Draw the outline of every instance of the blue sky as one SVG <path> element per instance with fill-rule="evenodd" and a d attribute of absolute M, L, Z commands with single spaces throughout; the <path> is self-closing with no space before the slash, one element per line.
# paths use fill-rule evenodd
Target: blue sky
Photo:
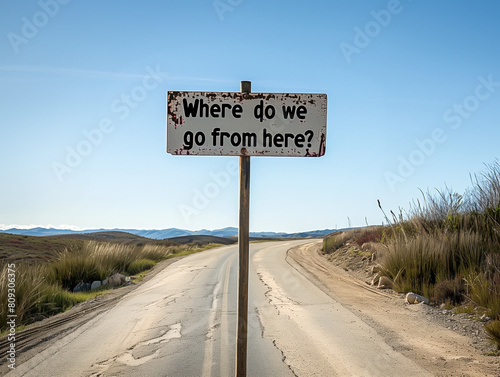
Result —
<path fill-rule="evenodd" d="M 365 225 L 382 223 L 384 217 L 377 205 L 378 198 L 386 211 L 405 208 L 424 191 L 447 186 L 460 193 L 471 184 L 469 174 L 484 171 L 484 164 L 499 158 L 500 114 L 500 3 L 493 1 L 268 1 L 247 0 L 195 1 L 82 1 L 54 0 L 26 1 L 2 0 L 0 4 L 0 227 L 15 225 L 70 226 L 79 228 L 212 229 L 238 225 L 238 157 L 171 156 L 166 153 L 166 91 L 239 91 L 240 80 L 251 80 L 253 92 L 327 93 L 328 109 L 326 155 L 320 158 L 252 157 L 250 231 L 295 231 Z"/>

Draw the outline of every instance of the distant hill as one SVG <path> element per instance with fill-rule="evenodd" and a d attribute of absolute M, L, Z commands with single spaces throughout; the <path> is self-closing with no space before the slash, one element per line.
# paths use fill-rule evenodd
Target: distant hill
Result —
<path fill-rule="evenodd" d="M 79 233 L 56 235 L 49 235 L 37 236 L 17 234 L 0 233 L 0 264 L 5 263 L 22 263 L 35 264 L 41 262 L 46 262 L 55 258 L 59 253 L 66 249 L 80 249 L 86 241 L 92 241 L 117 243 L 134 246 L 143 246 L 147 244 L 169 246 L 173 246 L 191 243 L 199 245 L 205 245 L 211 243 L 216 243 L 226 245 L 236 243 L 235 239 L 212 236 L 195 235 L 193 236 L 185 236 L 162 240 L 152 239 L 125 232 L 115 231 L 98 232 L 89 233 Z M 47 234 L 44 230 L 41 234 Z"/>
<path fill-rule="evenodd" d="M 233 244 L 237 242 L 237 239 L 225 237 L 221 237 L 206 235 L 190 235 L 188 236 L 184 236 L 169 238 L 168 241 L 175 242 L 181 244 L 189 243 L 200 244 L 210 244 L 208 243 L 227 245 Z"/>
<path fill-rule="evenodd" d="M 113 232 L 123 232 L 142 237 L 159 240 L 170 239 L 179 237 L 200 235 L 207 236 L 224 237 L 222 238 L 237 236 L 239 230 L 234 227 L 230 227 L 213 230 L 204 229 L 195 231 L 186 230 L 175 228 L 171 228 L 160 230 L 115 229 L 97 229 L 76 231 L 67 229 L 42 228 L 38 227 L 29 229 L 21 229 L 13 228 L 5 230 L 0 230 L 0 233 L 6 233 L 19 235 L 36 236 L 71 235 L 81 235 L 95 233 L 107 233 L 108 235 L 102 237 L 110 237 Z M 332 229 L 326 229 L 324 230 L 315 230 L 296 233 L 262 232 L 250 232 L 250 237 L 255 238 L 306 238 L 323 237 L 338 230 Z"/>
<path fill-rule="evenodd" d="M 160 244 L 166 246 L 171 246 L 179 244 L 171 239 L 158 240 L 145 237 L 126 232 L 118 231 L 97 231 L 99 232 L 82 233 L 64 234 L 56 236 L 51 236 L 61 239 L 68 239 L 89 241 L 91 240 L 104 242 L 119 243 L 141 246 L 146 243 L 153 244 Z"/>
<path fill-rule="evenodd" d="M 0 262 L 8 263 L 21 261 L 33 264 L 40 262 L 45 262 L 54 258 L 57 253 L 62 251 L 67 248 L 80 247 L 84 241 L 76 239 L 66 238 L 58 236 L 36 237 L 37 236 L 20 235 L 4 233 L 0 233 Z"/>

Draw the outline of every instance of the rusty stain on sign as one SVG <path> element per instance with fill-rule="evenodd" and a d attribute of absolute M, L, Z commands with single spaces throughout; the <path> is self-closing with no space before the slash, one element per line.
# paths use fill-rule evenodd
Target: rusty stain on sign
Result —
<path fill-rule="evenodd" d="M 253 93 L 231 92 L 191 92 L 169 91 L 167 97 L 167 153 L 179 155 L 229 155 L 252 156 L 290 156 L 319 157 L 325 154 L 326 146 L 326 125 L 327 95 L 306 93 Z"/>

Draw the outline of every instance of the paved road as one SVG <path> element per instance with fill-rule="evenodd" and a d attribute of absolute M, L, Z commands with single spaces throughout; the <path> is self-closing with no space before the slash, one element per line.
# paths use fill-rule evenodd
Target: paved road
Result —
<path fill-rule="evenodd" d="M 235 359 L 237 280 L 237 246 L 228 246 L 189 256 L 169 266 L 125 297 L 108 311 L 98 316 L 21 365 L 10 376 L 188 376 L 233 376 Z M 410 376 L 430 375 L 415 363 L 389 347 L 380 336 L 354 313 L 334 300 L 301 274 L 286 258 L 288 249 L 311 241 L 295 241 L 254 243 L 250 248 L 249 338 L 248 345 L 248 376 L 397 376 Z"/>

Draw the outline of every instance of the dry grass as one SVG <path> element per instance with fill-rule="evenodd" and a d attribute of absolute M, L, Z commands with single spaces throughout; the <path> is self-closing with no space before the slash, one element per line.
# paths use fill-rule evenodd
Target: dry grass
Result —
<path fill-rule="evenodd" d="M 60 284 L 64 289 L 72 289 L 79 281 L 91 282 L 95 280 L 102 280 L 111 275 L 117 272 L 127 272 L 131 264 L 140 260 L 151 260 L 155 262 L 165 259 L 171 255 L 175 249 L 171 246 L 153 245 L 147 244 L 143 246 L 139 246 L 93 241 L 86 241 L 82 248 L 71 249 L 67 249 L 60 253 L 56 260 L 48 265 L 48 277 L 49 281 Z"/>
<path fill-rule="evenodd" d="M 16 263 L 15 299 L 16 303 L 15 312 L 17 316 L 16 321 L 18 325 L 28 324 L 65 310 L 78 303 L 100 294 L 98 291 L 79 293 L 70 292 L 80 281 L 91 282 L 95 280 L 102 280 L 116 272 L 131 274 L 143 271 L 152 267 L 157 262 L 167 258 L 179 252 L 186 252 L 193 249 L 188 245 L 177 247 L 160 245 L 156 244 L 147 244 L 139 246 L 95 241 L 87 241 L 79 245 L 74 245 L 56 254 L 52 261 L 36 265 Z M 8 264 L 4 263 L 0 268 L 0 302 L 7 303 L 8 299 L 7 285 L 8 273 Z M 0 330 L 5 330 L 8 306 L 3 304 L 0 308 Z"/>
<path fill-rule="evenodd" d="M 348 231 L 342 231 L 336 232 L 325 237 L 323 244 L 323 252 L 326 254 L 330 254 L 345 245 L 347 241 L 354 239 L 354 241 L 357 245 L 361 246 L 366 243 L 373 242 L 380 242 L 383 236 L 384 231 L 384 227 L 377 226 L 367 227 L 369 228 L 352 229 Z"/>
<path fill-rule="evenodd" d="M 324 239 L 323 244 L 323 253 L 330 254 L 332 253 L 344 245 L 346 241 L 350 238 L 348 232 L 343 231 L 341 232 L 337 232 L 331 235 L 329 235 Z"/>
<path fill-rule="evenodd" d="M 487 333 L 491 340 L 495 342 L 497 345 L 497 349 L 500 350 L 500 320 L 495 320 L 485 325 L 485 329 Z"/>
<path fill-rule="evenodd" d="M 422 200 L 414 201 L 407 213 L 392 214 L 393 220 L 384 232 L 383 241 L 389 247 L 381 261 L 384 273 L 393 279 L 395 289 L 401 292 L 413 291 L 433 299 L 435 303 L 458 303 L 465 299 L 478 308 L 482 308 L 492 317 L 500 319 L 500 165 L 498 161 L 487 166 L 487 171 L 472 178 L 473 187 L 462 195 L 447 189 L 436 194 L 422 193 Z"/>
<path fill-rule="evenodd" d="M 33 266 L 24 264 L 16 264 L 15 271 L 15 305 L 16 322 L 18 325 L 31 323 L 67 309 L 79 302 L 84 301 L 92 296 L 95 296 L 100 293 L 95 292 L 84 295 L 80 294 L 73 294 L 61 288 L 60 285 L 48 281 L 46 266 L 42 265 Z M 1 305 L 0 310 L 1 331 L 6 328 L 6 323 L 8 313 L 6 305 Z M 2 287 L 7 287 L 7 265 L 3 265 L 1 270 L 0 283 Z M 6 303 L 7 301 L 7 290 L 3 288 L 0 292 L 0 301 Z"/>
<path fill-rule="evenodd" d="M 361 246 L 366 243 L 373 242 L 380 242 L 383 237 L 384 233 L 384 228 L 382 227 L 373 227 L 371 228 L 365 228 L 361 231 L 360 235 L 356 237 L 355 242 L 360 246 Z"/>

